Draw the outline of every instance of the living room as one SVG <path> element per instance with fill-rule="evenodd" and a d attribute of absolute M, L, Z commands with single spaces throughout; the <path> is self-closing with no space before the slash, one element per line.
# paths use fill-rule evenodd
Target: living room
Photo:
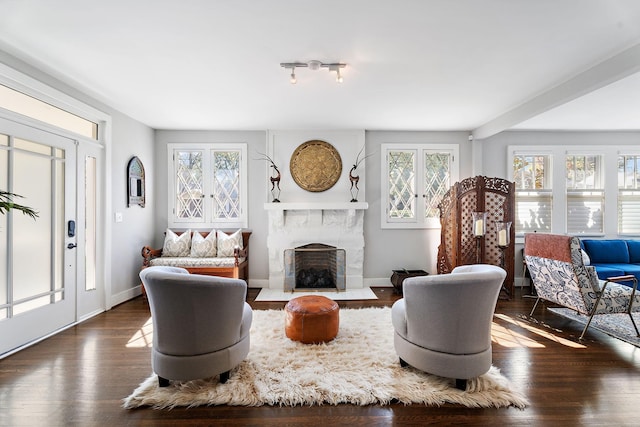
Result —
<path fill-rule="evenodd" d="M 10 4 L 0 23 L 0 84 L 40 96 L 106 124 L 96 145 L 100 145 L 99 202 L 97 287 L 102 299 L 70 323 L 89 319 L 140 296 L 140 249 L 146 245 L 161 246 L 166 227 L 182 228 L 172 221 L 170 149 L 181 146 L 243 144 L 246 148 L 246 217 L 237 223 L 196 225 L 202 230 L 245 228 L 251 230 L 249 288 L 270 288 L 269 215 L 272 169 L 263 156 L 270 156 L 282 171 L 280 203 L 348 203 L 353 198 L 348 174 L 360 151 L 365 158 L 359 166 L 358 202 L 367 204 L 363 219 L 362 286 L 392 288 L 389 279 L 394 269 L 421 269 L 435 274 L 440 228 L 386 222 L 384 150 L 389 146 L 455 150 L 453 182 L 477 175 L 513 179 L 513 156 L 523 152 L 554 155 L 554 178 L 562 180 L 562 162 L 556 159 L 568 152 L 601 155 L 607 176 L 605 192 L 617 193 L 614 176 L 618 154 L 638 155 L 637 89 L 639 58 L 638 6 L 630 2 L 571 2 L 560 7 L 554 2 L 517 6 L 493 0 L 481 6 L 465 1 L 454 6 L 441 2 L 407 2 L 401 7 L 365 3 L 298 6 L 282 0 L 268 6 L 242 2 L 238 6 L 194 4 L 215 18 L 213 23 L 198 17 L 198 12 L 147 4 L 122 13 L 126 5 L 92 6 L 70 3 L 68 11 L 37 1 Z M 313 139 L 331 143 L 341 155 L 342 167 L 336 186 L 322 192 L 306 192 L 290 177 L 290 159 L 295 147 Z M 135 155 L 145 167 L 146 206 L 128 205 L 126 166 Z M 603 203 L 605 215 L 599 237 L 618 238 L 615 197 L 606 197 Z M 345 62 L 339 70 L 344 81 L 336 83 L 337 72 L 326 66 L 314 71 L 309 61 Z M 554 210 L 553 232 L 566 233 L 564 210 Z M 522 283 L 521 258 L 515 257 L 516 285 Z M 637 365 L 627 359 L 630 375 L 636 375 Z M 129 32 L 145 23 L 148 27 L 135 34 Z M 280 63 L 302 63 L 293 69 Z M 13 114 L 4 112 L 2 118 L 11 121 Z M 367 34 L 366 49 L 358 43 Z M 210 41 L 225 39 L 225 47 Z M 523 246 L 518 235 L 516 253 Z"/>

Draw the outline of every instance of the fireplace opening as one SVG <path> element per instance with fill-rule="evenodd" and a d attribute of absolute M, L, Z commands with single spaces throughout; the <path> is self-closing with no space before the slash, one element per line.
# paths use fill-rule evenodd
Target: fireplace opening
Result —
<path fill-rule="evenodd" d="M 302 246 L 285 250 L 285 291 L 334 290 L 345 290 L 346 283 L 345 276 L 345 250 L 321 243 L 312 243 Z"/>

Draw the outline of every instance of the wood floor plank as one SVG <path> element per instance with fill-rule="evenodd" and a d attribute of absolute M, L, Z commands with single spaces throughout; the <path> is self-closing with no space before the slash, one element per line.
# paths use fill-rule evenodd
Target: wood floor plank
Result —
<path fill-rule="evenodd" d="M 350 405 L 302 407 L 212 407 L 165 410 L 142 409 L 126 410 L 121 408 L 122 400 L 150 374 L 150 352 L 142 330 L 149 317 L 148 305 L 143 298 L 137 298 L 0 361 L 0 426 L 64 425 L 101 426 L 147 425 L 152 426 L 176 425 L 187 426 L 210 425 L 240 426 L 335 425 L 366 426 L 447 424 L 474 425 L 635 425 L 640 397 L 640 349 L 591 329 L 583 342 L 577 342 L 582 326 L 540 308 L 535 316 L 539 322 L 527 322 L 522 318 L 531 308 L 534 300 L 522 298 L 520 289 L 512 301 L 500 300 L 496 312 L 501 315 L 495 319 L 493 362 L 514 385 L 528 396 L 532 406 L 522 410 L 512 408 L 492 409 L 473 409 L 452 405 L 429 407 L 421 405 L 356 406 Z M 340 301 L 339 306 L 353 308 L 391 305 L 398 297 L 391 288 L 375 288 L 379 300 L 359 301 Z M 249 289 L 248 300 L 254 309 L 282 309 L 285 303 L 255 302 L 259 289 Z"/>

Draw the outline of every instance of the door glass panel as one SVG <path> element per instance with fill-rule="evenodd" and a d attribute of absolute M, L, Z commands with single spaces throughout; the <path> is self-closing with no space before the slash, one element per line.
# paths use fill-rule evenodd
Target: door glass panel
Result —
<path fill-rule="evenodd" d="M 0 214 L 0 320 L 8 317 L 7 309 L 2 307 L 8 303 L 7 289 L 8 275 L 7 263 L 8 258 L 7 249 L 8 241 L 7 228 L 8 230 L 7 214 Z M 0 148 L 0 190 L 6 190 L 8 187 L 8 150 Z M 8 146 L 8 135 L 0 135 L 0 147 L 4 146 Z"/>
<path fill-rule="evenodd" d="M 43 145 L 16 139 L 16 146 L 33 148 L 35 151 L 14 151 L 13 182 L 13 192 L 22 196 L 21 203 L 31 207 L 39 213 L 36 221 L 29 216 L 13 213 L 12 265 L 13 299 L 17 303 L 14 314 L 63 299 L 63 284 L 64 204 L 64 165 L 60 158 L 52 157 L 50 147 L 48 156 L 44 156 L 42 150 Z M 46 236 L 53 236 L 51 240 Z"/>
<path fill-rule="evenodd" d="M 85 290 L 96 290 L 96 257 L 97 249 L 96 245 L 97 219 L 97 214 L 96 210 L 97 202 L 96 197 L 97 193 L 96 182 L 96 157 L 87 156 L 85 160 Z"/>

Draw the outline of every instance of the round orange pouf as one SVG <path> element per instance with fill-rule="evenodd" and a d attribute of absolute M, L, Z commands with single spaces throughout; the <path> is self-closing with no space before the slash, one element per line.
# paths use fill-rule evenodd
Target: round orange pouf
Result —
<path fill-rule="evenodd" d="M 295 298 L 289 301 L 285 307 L 285 330 L 286 336 L 292 340 L 308 344 L 326 342 L 333 340 L 337 335 L 339 327 L 339 307 L 336 302 L 323 296 L 308 295 Z"/>

